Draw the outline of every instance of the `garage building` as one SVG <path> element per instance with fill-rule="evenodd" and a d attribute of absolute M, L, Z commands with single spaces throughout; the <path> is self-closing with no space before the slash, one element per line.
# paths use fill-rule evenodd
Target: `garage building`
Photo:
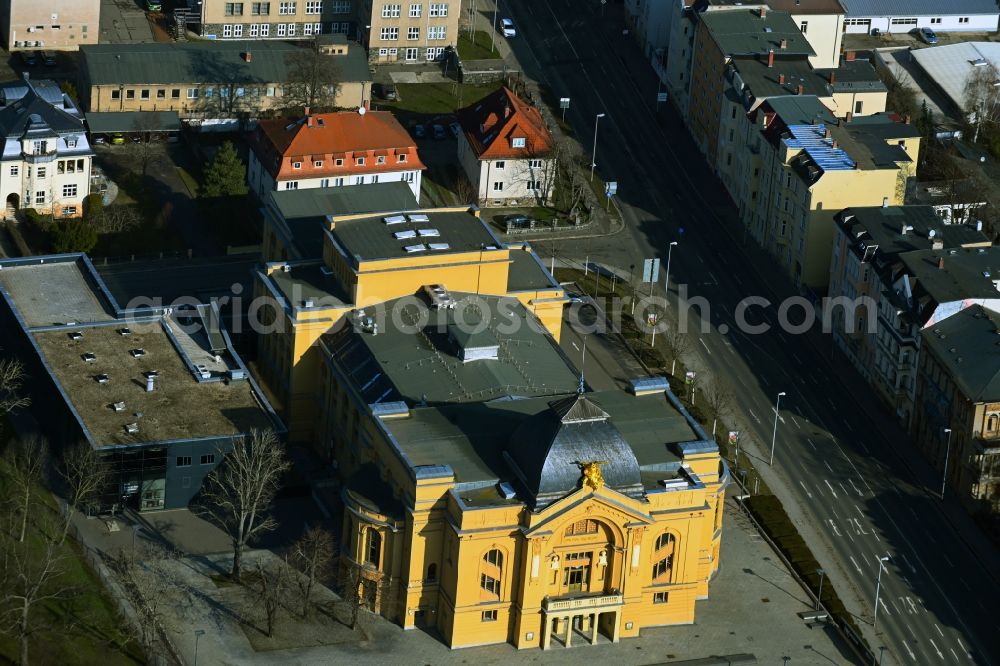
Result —
<path fill-rule="evenodd" d="M 846 12 L 844 28 L 847 33 L 868 34 L 875 30 L 885 33 L 907 33 L 926 26 L 936 32 L 954 31 L 961 32 L 992 32 L 997 30 L 1000 22 L 1000 8 L 995 0 L 841 0 Z"/>

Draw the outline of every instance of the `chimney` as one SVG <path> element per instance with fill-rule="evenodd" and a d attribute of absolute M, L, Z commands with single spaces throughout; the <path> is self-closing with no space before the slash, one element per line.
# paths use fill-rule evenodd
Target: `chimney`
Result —
<path fill-rule="evenodd" d="M 772 68 L 774 64 L 774 60 L 775 58 L 773 49 L 769 49 L 767 56 L 767 64 L 768 68 Z"/>
<path fill-rule="evenodd" d="M 899 235 L 903 236 L 907 235 L 908 230 L 908 226 L 904 223 L 901 227 L 901 234 Z M 887 207 L 887 200 L 885 197 L 883 200 L 883 208 Z"/>
<path fill-rule="evenodd" d="M 252 60 L 252 54 L 249 48 L 242 54 L 242 56 L 243 60 L 249 64 Z"/>
<path fill-rule="evenodd" d="M 982 231 L 983 226 L 983 222 L 981 220 L 977 220 L 976 225 L 976 231 Z"/>
<path fill-rule="evenodd" d="M 889 198 L 887 197 L 883 197 L 882 204 L 882 208 L 888 208 L 889 206 Z M 904 234 L 906 229 L 904 224 Z"/>
<path fill-rule="evenodd" d="M 852 111 L 848 111 L 846 115 L 846 122 L 850 124 L 853 120 L 854 115 Z"/>
<path fill-rule="evenodd" d="M 826 139 L 830 139 L 832 138 L 832 134 L 831 130 L 828 126 L 825 130 L 824 137 Z"/>
<path fill-rule="evenodd" d="M 904 116 L 904 124 L 909 125 L 911 124 L 911 116 L 908 114 Z"/>
<path fill-rule="evenodd" d="M 509 103 L 504 107 L 504 118 L 508 118 L 510 116 L 511 110 Z"/>
<path fill-rule="evenodd" d="M 835 71 L 831 70 L 829 77 L 829 83 L 833 85 L 836 81 L 836 75 Z"/>
<path fill-rule="evenodd" d="M 783 38 L 779 42 L 779 49 L 783 50 L 787 49 L 788 45 L 788 40 Z"/>
<path fill-rule="evenodd" d="M 804 85 L 800 84 L 797 87 L 797 89 L 796 94 L 801 95 L 805 94 L 804 93 Z"/>
<path fill-rule="evenodd" d="M 786 77 L 784 74 L 780 74 L 779 73 L 778 80 L 779 85 L 784 85 L 786 81 Z"/>
<path fill-rule="evenodd" d="M 304 115 L 306 120 L 307 127 L 313 127 L 313 120 L 310 114 L 310 110 L 311 110 L 309 106 L 305 106 L 303 110 Z"/>
<path fill-rule="evenodd" d="M 856 57 L 856 53 L 855 51 L 849 50 L 850 51 L 846 51 L 845 56 L 846 61 L 851 62 L 855 61 Z"/>
<path fill-rule="evenodd" d="M 761 19 L 766 19 L 767 13 L 767 7 L 762 5 L 759 9 L 759 14 Z"/>
<path fill-rule="evenodd" d="M 30 75 L 28 71 L 24 71 L 26 72 L 23 72 L 23 77 L 24 81 L 28 82 L 30 79 Z"/>
<path fill-rule="evenodd" d="M 832 142 L 832 149 L 836 150 L 839 146 L 838 142 L 835 138 Z"/>
<path fill-rule="evenodd" d="M 944 268 L 944 257 L 940 257 L 938 260 L 937 268 L 943 270 Z"/>
<path fill-rule="evenodd" d="M 155 388 L 155 376 L 151 374 L 147 375 L 146 392 L 154 392 Z"/>

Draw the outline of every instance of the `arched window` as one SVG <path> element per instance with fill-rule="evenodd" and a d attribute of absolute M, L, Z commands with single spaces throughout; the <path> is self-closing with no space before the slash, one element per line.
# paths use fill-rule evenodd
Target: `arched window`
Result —
<path fill-rule="evenodd" d="M 672 574 L 672 569 L 676 540 L 672 534 L 668 533 L 663 533 L 657 537 L 654 554 L 654 564 L 652 570 L 652 580 L 655 582 L 661 582 L 670 581 Z"/>
<path fill-rule="evenodd" d="M 364 551 L 366 563 L 370 564 L 377 568 L 379 567 L 381 558 L 382 536 L 378 531 L 372 528 L 367 528 L 366 533 L 365 546 Z"/>
<path fill-rule="evenodd" d="M 481 565 L 480 586 L 481 584 L 481 598 L 489 600 L 499 600 L 501 595 L 501 587 L 503 560 L 503 555 L 499 549 L 490 549 L 484 556 Z"/>
<path fill-rule="evenodd" d="M 431 582 L 436 581 L 437 577 L 437 563 L 433 563 L 428 566 L 427 570 L 426 581 Z"/>
<path fill-rule="evenodd" d="M 993 413 L 988 416 L 987 427 L 987 432 L 995 432 L 1000 424 L 1000 415 Z"/>

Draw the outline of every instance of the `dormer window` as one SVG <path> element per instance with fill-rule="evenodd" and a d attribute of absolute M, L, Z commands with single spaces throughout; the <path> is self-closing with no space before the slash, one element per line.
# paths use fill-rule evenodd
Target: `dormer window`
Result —
<path fill-rule="evenodd" d="M 74 148 L 77 146 L 78 140 L 76 137 L 69 137 L 71 138 L 67 138 L 66 143 L 69 148 Z"/>
<path fill-rule="evenodd" d="M 356 166 L 364 166 L 365 164 L 365 158 L 363 157 L 357 157 L 356 160 Z"/>
<path fill-rule="evenodd" d="M 398 155 L 398 162 L 401 163 L 405 163 L 407 160 L 407 155 L 405 154 L 402 154 Z"/>
<path fill-rule="evenodd" d="M 293 169 L 301 169 L 302 165 L 302 163 L 300 162 L 293 162 L 292 165 Z"/>
<path fill-rule="evenodd" d="M 512 139 L 512 148 L 524 148 L 526 144 L 526 139 L 523 137 L 516 137 Z"/>
<path fill-rule="evenodd" d="M 336 158 L 334 162 L 336 167 L 342 167 L 344 163 L 344 160 L 340 158 Z"/>
<path fill-rule="evenodd" d="M 322 160 L 315 160 L 314 163 L 314 167 L 317 168 L 322 168 L 324 163 Z"/>
<path fill-rule="evenodd" d="M 377 156 L 376 159 L 376 163 L 379 164 L 385 164 L 385 157 L 383 156 Z"/>

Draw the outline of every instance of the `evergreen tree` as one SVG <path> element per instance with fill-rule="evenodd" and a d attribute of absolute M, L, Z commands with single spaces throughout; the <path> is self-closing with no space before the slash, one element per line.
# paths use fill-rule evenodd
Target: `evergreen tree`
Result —
<path fill-rule="evenodd" d="M 246 183 L 246 165 L 239 157 L 233 144 L 227 140 L 221 147 L 211 162 L 205 170 L 203 183 L 199 193 L 202 198 L 214 198 L 230 196 L 241 196 L 247 194 L 248 190 Z"/>
<path fill-rule="evenodd" d="M 55 222 L 50 233 L 50 240 L 53 251 L 57 253 L 88 252 L 97 244 L 97 232 L 93 225 L 79 218 L 69 218 Z"/>

